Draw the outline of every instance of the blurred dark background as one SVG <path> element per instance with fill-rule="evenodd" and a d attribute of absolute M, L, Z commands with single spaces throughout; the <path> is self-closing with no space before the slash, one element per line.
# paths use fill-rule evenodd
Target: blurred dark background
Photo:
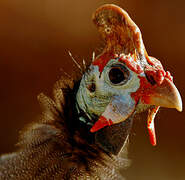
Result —
<path fill-rule="evenodd" d="M 77 61 L 81 63 L 83 58 L 89 62 L 93 51 L 100 52 L 103 48 L 101 40 L 96 29 L 91 21 L 91 16 L 96 8 L 105 3 L 114 3 L 124 8 L 140 28 L 142 32 L 145 45 L 148 53 L 161 60 L 164 66 L 171 72 L 174 77 L 174 81 L 184 100 L 185 92 L 185 87 L 184 83 L 185 73 L 185 32 L 185 0 L 146 0 L 87 0 L 4 0 L 0 0 L 0 116 L 0 153 L 12 152 L 15 148 L 14 145 L 17 141 L 18 137 L 18 132 L 27 124 L 38 117 L 40 110 L 36 97 L 41 92 L 47 93 L 51 90 L 54 83 L 61 76 L 62 72 L 61 68 L 70 73 L 76 69 L 67 52 L 69 49 Z M 132 165 L 125 173 L 128 180 L 185 180 L 185 111 L 181 113 L 171 109 L 161 109 L 156 119 L 157 146 L 153 148 L 150 144 L 146 128 L 146 124 L 145 117 L 135 122 L 130 142 L 129 156 L 132 160 Z"/>

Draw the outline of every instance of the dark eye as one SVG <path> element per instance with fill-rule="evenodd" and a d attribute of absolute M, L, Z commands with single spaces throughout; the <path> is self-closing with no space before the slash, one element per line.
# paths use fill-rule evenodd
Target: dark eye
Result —
<path fill-rule="evenodd" d="M 112 66 L 110 70 L 108 76 L 109 74 L 109 80 L 110 80 L 112 84 L 117 85 L 123 84 L 127 81 L 129 76 L 129 72 L 124 66 L 120 65 L 115 65 L 113 66 Z"/>

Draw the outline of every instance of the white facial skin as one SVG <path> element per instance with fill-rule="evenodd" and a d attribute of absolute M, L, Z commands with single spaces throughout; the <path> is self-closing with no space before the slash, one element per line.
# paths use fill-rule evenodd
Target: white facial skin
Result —
<path fill-rule="evenodd" d="M 132 71 L 126 67 L 127 66 L 123 63 L 118 61 L 118 59 L 112 59 L 114 60 L 110 60 L 104 68 L 102 73 L 100 74 L 98 66 L 91 65 L 88 71 L 83 75 L 78 92 L 77 93 L 77 101 L 79 106 L 87 115 L 91 120 L 93 117 L 93 115 L 100 116 L 105 110 L 107 106 L 110 102 L 112 98 L 116 96 L 119 97 L 123 104 L 131 104 L 129 105 L 135 108 L 135 102 L 133 98 L 132 100 L 131 94 L 132 92 L 136 92 L 140 85 L 140 81 L 137 74 Z M 113 84 L 115 83 L 111 82 L 110 75 L 110 70 L 113 68 L 118 68 L 116 67 L 121 68 L 121 69 L 125 74 L 125 78 L 119 83 Z M 92 83 L 93 85 L 93 89 L 88 87 L 92 87 Z"/>

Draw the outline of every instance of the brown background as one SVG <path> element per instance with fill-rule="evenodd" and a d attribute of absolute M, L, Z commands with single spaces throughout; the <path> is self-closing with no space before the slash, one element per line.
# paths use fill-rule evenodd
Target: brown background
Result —
<path fill-rule="evenodd" d="M 161 60 L 163 64 L 174 76 L 175 83 L 181 93 L 183 100 L 185 95 L 185 88 L 184 84 L 185 72 L 185 43 L 185 0 L 130 0 L 110 1 L 96 0 L 0 0 L 0 116 L 0 153 L 10 152 L 14 150 L 14 145 L 17 140 L 18 132 L 27 124 L 37 117 L 40 111 L 36 97 L 39 92 L 43 91 L 47 93 L 51 88 L 54 82 L 59 78 L 62 73 L 61 68 L 70 73 L 76 69 L 67 53 L 68 49 L 80 63 L 83 58 L 89 61 L 94 50 L 97 52 L 102 49 L 102 43 L 96 29 L 91 21 L 91 14 L 96 8 L 105 3 L 115 3 L 127 10 L 132 18 L 140 28 L 142 32 L 145 45 L 149 54 L 154 56 Z M 135 123 L 132 135 L 130 142 L 129 155 L 132 160 L 132 166 L 124 173 L 129 180 L 185 180 L 185 111 L 181 113 L 171 109 L 162 109 L 156 120 L 156 127 L 158 143 L 157 147 L 152 147 L 149 142 L 146 126 L 145 116 Z"/>

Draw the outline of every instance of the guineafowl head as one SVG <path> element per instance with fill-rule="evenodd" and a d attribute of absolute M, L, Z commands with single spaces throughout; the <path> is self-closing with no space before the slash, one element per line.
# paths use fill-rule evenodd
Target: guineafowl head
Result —
<path fill-rule="evenodd" d="M 155 146 L 156 142 L 154 124 L 154 118 L 160 106 L 170 108 L 175 108 L 180 111 L 182 111 L 182 101 L 179 93 L 173 82 L 172 77 L 169 72 L 164 70 L 160 61 L 148 55 L 144 46 L 140 30 L 125 11 L 114 5 L 104 5 L 97 9 L 93 16 L 93 20 L 106 44 L 102 53 L 95 58 L 83 76 L 76 96 L 77 101 L 76 106 L 79 113 L 82 111 L 85 116 L 79 116 L 79 120 L 90 126 L 90 132 L 95 134 L 96 143 L 106 151 L 116 154 L 119 153 L 127 138 L 131 127 L 134 115 L 143 111 L 148 111 L 148 115 L 147 126 L 149 131 L 151 143 Z"/>

